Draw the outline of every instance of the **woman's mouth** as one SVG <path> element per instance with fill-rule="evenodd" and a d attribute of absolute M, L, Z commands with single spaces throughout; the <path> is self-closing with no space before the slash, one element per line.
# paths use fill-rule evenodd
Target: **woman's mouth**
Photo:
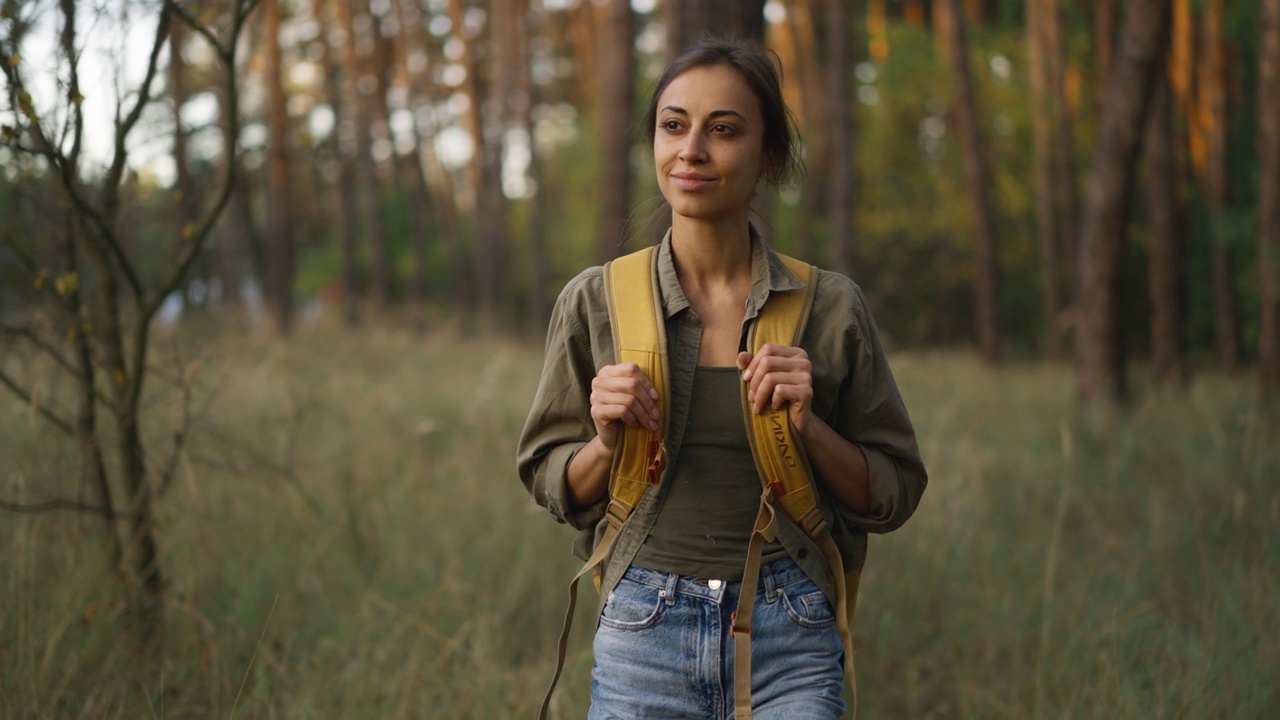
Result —
<path fill-rule="evenodd" d="M 693 173 L 672 173 L 670 176 L 678 188 L 685 191 L 696 191 L 709 186 L 713 181 L 714 177 Z"/>

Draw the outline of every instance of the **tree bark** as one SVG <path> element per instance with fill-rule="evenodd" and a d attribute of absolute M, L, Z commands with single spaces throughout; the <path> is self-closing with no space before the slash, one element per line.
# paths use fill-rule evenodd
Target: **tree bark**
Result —
<path fill-rule="evenodd" d="M 283 82 L 284 71 L 279 36 L 281 24 L 281 0 L 264 0 L 267 52 L 265 75 L 268 93 L 267 218 L 269 245 L 269 296 L 272 302 L 278 331 L 285 336 L 292 330 L 293 308 L 291 289 L 293 266 L 293 243 L 290 224 L 287 137 L 287 102 Z"/>
<path fill-rule="evenodd" d="M 1124 252 L 1126 223 L 1132 192 L 1134 167 L 1155 74 L 1163 69 L 1170 17 L 1169 0 L 1133 0 L 1128 4 L 1112 80 L 1103 109 L 1093 157 L 1081 243 L 1081 313 L 1077 343 L 1080 357 L 1079 388 L 1083 400 L 1093 404 L 1123 400 L 1126 392 L 1120 331 L 1119 271 Z"/>
<path fill-rule="evenodd" d="M 848 276 L 852 277 L 851 247 L 853 243 L 853 164 L 851 95 L 850 90 L 852 57 L 851 20 L 848 0 L 830 0 L 826 7 L 827 103 L 827 135 L 829 146 L 829 164 L 827 208 L 829 243 L 829 261 L 832 269 Z"/>
<path fill-rule="evenodd" d="M 629 0 L 610 0 L 602 9 L 605 15 L 599 35 L 607 40 L 597 46 L 602 54 L 597 64 L 600 102 L 597 107 L 603 164 L 600 226 L 598 230 L 597 259 L 602 263 L 617 257 L 624 245 L 631 181 L 630 162 L 631 134 L 622 129 L 630 127 L 634 98 L 633 90 L 635 22 Z"/>
<path fill-rule="evenodd" d="M 1262 35 L 1259 49 L 1258 142 L 1260 165 L 1259 196 L 1259 281 L 1261 301 L 1259 351 L 1260 382 L 1264 392 L 1273 396 L 1280 395 L 1280 0 L 1262 0 Z"/>
<path fill-rule="evenodd" d="M 1228 156 L 1228 131 L 1226 50 L 1222 26 L 1225 0 L 1209 0 L 1204 14 L 1204 60 L 1201 66 L 1201 93 L 1207 112 L 1207 187 L 1212 218 L 1212 276 L 1217 350 L 1220 364 L 1226 372 L 1233 373 L 1239 370 L 1241 345 L 1235 286 L 1234 262 L 1225 232 L 1224 222 L 1230 208 L 1230 191 L 1227 168 Z"/>
<path fill-rule="evenodd" d="M 1177 166 L 1172 121 L 1173 111 L 1169 81 L 1164 73 L 1157 72 L 1149 108 L 1143 144 L 1146 161 L 1147 208 L 1150 228 L 1149 289 L 1151 309 L 1151 355 L 1153 375 L 1157 384 L 1167 388 L 1178 388 L 1184 383 L 1185 375 L 1182 353 L 1182 267 L 1184 240 L 1182 233 L 1181 209 L 1175 185 L 1180 174 Z"/>
<path fill-rule="evenodd" d="M 955 88 L 956 118 L 965 155 L 966 181 L 973 225 L 975 266 L 974 295 L 976 332 L 981 353 L 988 362 L 997 362 L 1000 354 L 1000 339 L 998 321 L 998 266 L 996 254 L 995 224 L 990 195 L 991 183 L 969 65 L 964 27 L 958 0 L 944 0 L 937 8 L 940 12 L 953 84 Z"/>
<path fill-rule="evenodd" d="M 1078 329 L 1080 308 L 1079 245 L 1079 228 L 1077 223 L 1080 207 L 1075 164 L 1075 144 L 1073 120 L 1066 93 L 1062 31 L 1062 18 L 1058 0 L 1034 0 L 1041 3 L 1040 19 L 1042 23 L 1048 80 L 1053 143 L 1054 209 L 1061 262 L 1059 282 L 1065 283 L 1069 317 L 1074 328 L 1065 333 L 1069 338 Z"/>
<path fill-rule="evenodd" d="M 1099 105 L 1104 101 L 1110 77 L 1114 54 L 1114 39 L 1116 16 L 1115 0 L 1097 0 L 1092 4 L 1093 22 L 1093 30 L 1097 83 L 1097 97 Z"/>
<path fill-rule="evenodd" d="M 371 310 L 377 312 L 385 308 L 390 299 L 390 268 L 381 208 L 382 188 L 377 165 L 372 155 L 373 137 L 372 133 L 373 115 L 371 102 L 373 94 L 383 90 L 376 74 L 368 72 L 359 51 L 360 35 L 356 28 L 355 15 L 367 11 L 367 3 L 362 0 L 335 0 L 338 6 L 340 27 L 345 30 L 345 40 L 341 48 L 342 72 L 345 79 L 346 98 L 351 103 L 355 140 L 354 161 L 357 190 L 356 195 L 364 240 L 370 250 L 370 261 L 367 292 Z"/>
<path fill-rule="evenodd" d="M 322 61 L 325 73 L 325 92 L 334 117 L 334 124 L 328 142 L 330 152 L 337 169 L 337 194 L 342 269 L 341 274 L 344 324 L 350 329 L 360 325 L 361 294 L 360 290 L 357 251 L 359 232 L 359 212 L 357 175 L 353 160 L 355 149 L 344 138 L 355 133 L 356 122 L 349 101 L 354 79 L 349 74 L 353 68 L 340 60 L 340 55 L 332 45 L 329 32 L 323 30 L 320 35 L 324 57 Z M 335 19 L 342 28 L 349 18 L 350 11 L 341 9 L 349 0 L 329 0 L 330 12 L 326 13 L 320 8 L 324 0 L 316 0 L 314 15 L 323 27 L 331 25 Z M 348 32 L 343 39 L 344 44 L 354 44 L 354 39 Z"/>
<path fill-rule="evenodd" d="M 533 111 L 539 99 L 539 93 L 533 74 L 532 38 L 542 31 L 544 10 L 534 11 L 529 7 L 529 0 L 521 0 L 521 17 L 527 19 L 519 36 L 521 40 L 520 54 L 523 59 L 523 71 L 519 77 L 519 101 L 516 114 L 529 143 L 530 161 L 527 172 L 534 184 L 535 191 L 531 209 L 529 236 L 531 296 L 530 311 L 530 325 L 539 330 L 546 327 L 550 319 L 552 309 L 546 226 L 546 215 L 551 193 L 550 185 L 542 170 L 541 154 L 536 144 Z"/>
<path fill-rule="evenodd" d="M 1042 306 L 1045 330 L 1043 352 L 1051 358 L 1060 357 L 1063 348 L 1060 316 L 1062 312 L 1062 297 L 1058 259 L 1061 242 L 1057 235 L 1054 213 L 1053 156 L 1054 141 L 1050 98 L 1048 96 L 1049 74 L 1044 46 L 1044 25 L 1045 3 L 1040 0 L 1027 0 L 1026 5 L 1028 59 L 1032 109 L 1036 213 L 1038 242 L 1042 281 Z"/>
<path fill-rule="evenodd" d="M 222 174 L 232 172 L 236 178 L 226 216 L 222 218 L 220 225 L 218 263 L 218 275 L 222 289 L 223 302 L 232 307 L 240 305 L 240 256 L 241 240 L 253 235 L 252 220 L 246 190 L 247 178 L 240 165 L 240 159 L 238 154 L 224 152 L 220 160 Z M 226 96 L 226 88 L 220 87 L 218 91 L 220 110 L 220 126 L 225 137 L 230 128 L 238 124 L 230 115 L 233 107 Z"/>
<path fill-rule="evenodd" d="M 824 213 L 820 183 L 811 179 L 827 177 L 827 164 L 829 160 L 828 133 L 820 131 L 826 116 L 823 64 L 820 53 L 820 43 L 815 31 L 816 0 L 793 0 L 787 7 L 786 17 L 791 44 L 795 51 L 795 61 L 791 66 L 792 76 L 796 78 L 799 89 L 799 107 L 808 177 L 802 185 L 794 241 L 798 258 L 814 259 L 812 219 Z"/>

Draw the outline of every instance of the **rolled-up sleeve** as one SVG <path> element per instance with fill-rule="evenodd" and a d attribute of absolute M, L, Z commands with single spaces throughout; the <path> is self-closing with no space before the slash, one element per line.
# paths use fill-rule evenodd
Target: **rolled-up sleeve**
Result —
<path fill-rule="evenodd" d="M 519 441 L 517 452 L 517 468 L 521 480 L 536 503 L 548 509 L 557 520 L 580 530 L 593 527 L 603 515 L 607 497 L 592 506 L 577 508 L 570 503 L 567 488 L 567 470 L 577 452 L 595 436 L 596 430 L 590 416 L 590 386 L 596 372 L 591 339 L 585 319 L 587 311 L 586 285 L 599 277 L 599 269 L 595 268 L 580 275 L 567 285 L 557 300 L 548 329 L 544 364 L 539 385 Z"/>
<path fill-rule="evenodd" d="M 851 297 L 852 321 L 845 334 L 845 348 L 851 372 L 841 384 L 838 399 L 833 410 L 833 426 L 844 437 L 860 446 L 867 460 L 870 509 L 866 514 L 859 513 L 836 501 L 836 512 L 845 523 L 869 532 L 886 533 L 899 527 L 915 512 L 927 483 L 927 474 L 921 458 L 914 430 L 881 344 L 874 321 L 860 289 L 853 284 Z"/>

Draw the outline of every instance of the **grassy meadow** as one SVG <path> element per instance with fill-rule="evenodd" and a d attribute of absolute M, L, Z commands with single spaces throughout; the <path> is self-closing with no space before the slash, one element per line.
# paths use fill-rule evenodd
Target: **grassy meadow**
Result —
<path fill-rule="evenodd" d="M 170 487 L 157 504 L 167 593 L 164 638 L 150 658 L 142 658 L 121 614 L 119 582 L 107 568 L 102 519 L 64 513 L 22 515 L 0 511 L 0 718 L 525 718 L 534 716 L 554 662 L 554 645 L 572 571 L 571 532 L 529 501 L 514 472 L 514 447 L 542 360 L 538 344 L 439 330 L 425 336 L 384 328 L 349 334 L 329 329 L 306 329 L 290 341 L 223 331 L 190 344 L 184 335 L 159 336 L 147 402 L 160 465 L 183 404 L 176 378 L 191 378 L 190 433 Z M 917 515 L 899 532 L 873 539 L 854 632 L 863 718 L 1261 718 L 1280 714 L 1280 412 L 1260 406 L 1253 378 L 1199 377 L 1182 397 L 1153 392 L 1136 371 L 1137 399 L 1122 415 L 1083 418 L 1075 407 L 1070 369 L 1036 363 L 988 370 L 969 355 L 899 354 L 892 362 L 918 431 L 932 481 Z M 0 498 L 27 502 L 80 495 L 74 446 L 40 421 L 29 406 L 0 392 Z M 554 711 L 557 718 L 584 718 L 590 683 L 590 605 L 585 602 Z M 9 354 L 0 363 L 36 383 L 44 402 L 65 407 L 68 392 L 55 370 Z"/>

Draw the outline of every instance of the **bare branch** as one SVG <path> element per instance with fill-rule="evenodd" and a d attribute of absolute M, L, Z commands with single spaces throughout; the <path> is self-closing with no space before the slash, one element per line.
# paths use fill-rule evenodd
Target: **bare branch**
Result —
<path fill-rule="evenodd" d="M 74 130 L 72 148 L 67 159 L 72 168 L 77 168 L 80 153 L 83 133 L 83 119 L 82 104 L 83 98 L 80 93 L 78 69 L 79 55 L 75 50 L 76 30 L 75 19 L 76 15 L 75 0 L 60 0 L 64 23 L 61 39 L 62 51 L 69 66 L 69 74 L 70 84 L 68 90 L 69 109 L 74 118 Z"/>
<path fill-rule="evenodd" d="M 25 340 L 49 356 L 54 362 L 73 375 L 77 374 L 77 370 L 58 348 L 42 338 L 30 327 L 0 323 L 0 334 Z"/>
<path fill-rule="evenodd" d="M 63 432 L 68 435 L 75 435 L 71 424 L 58 416 L 50 409 L 34 402 L 32 396 L 5 372 L 0 369 L 0 385 L 4 385 L 22 401 L 32 406 L 53 425 Z"/>
<path fill-rule="evenodd" d="M 114 520 L 120 520 L 127 519 L 127 513 L 122 510 L 93 506 L 76 501 L 64 499 L 53 499 L 31 504 L 24 504 L 0 499 L 0 509 L 18 513 L 32 514 L 63 510 L 93 515 Z"/>
<path fill-rule="evenodd" d="M 167 0 L 166 4 L 170 7 L 187 26 L 202 36 L 213 48 L 218 57 L 224 62 L 230 62 L 232 58 L 232 52 L 227 49 L 208 26 L 201 23 L 185 8 L 176 0 Z"/>
<path fill-rule="evenodd" d="M 140 367 L 145 351 L 151 321 L 162 305 L 166 297 L 178 287 L 199 255 L 216 222 L 230 199 L 234 188 L 237 163 L 228 161 L 216 200 L 196 226 L 171 273 L 150 301 L 141 308 L 140 320 L 133 344 L 132 357 L 135 367 Z M 223 68 L 229 119 L 223 140 L 223 152 L 233 159 L 237 150 L 239 131 L 238 99 L 235 56 L 239 45 L 239 38 L 244 28 L 249 13 L 258 0 L 241 0 L 231 31 Z M 140 398 L 142 373 L 137 373 L 131 391 L 133 404 Z M 175 7 L 173 0 L 167 0 L 166 7 Z"/>

